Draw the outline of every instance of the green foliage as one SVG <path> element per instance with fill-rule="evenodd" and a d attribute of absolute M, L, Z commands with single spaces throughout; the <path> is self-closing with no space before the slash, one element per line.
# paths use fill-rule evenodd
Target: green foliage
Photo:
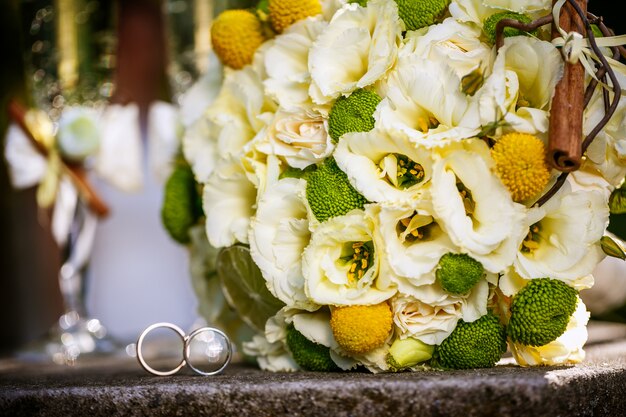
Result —
<path fill-rule="evenodd" d="M 432 363 L 435 366 L 447 369 L 465 369 L 493 367 L 500 359 L 502 355 L 506 350 L 506 332 L 504 327 L 493 313 L 490 312 L 476 321 L 470 323 L 460 320 L 453 332 L 439 345 L 435 347 Z"/>
<path fill-rule="evenodd" d="M 444 290 L 453 294 L 463 294 L 468 292 L 479 280 L 483 278 L 485 274 L 484 269 L 481 263 L 466 254 L 447 253 L 440 259 L 436 273 L 436 278 Z"/>
<path fill-rule="evenodd" d="M 306 188 L 306 197 L 313 213 L 318 221 L 322 222 L 330 218 L 343 215 L 356 208 L 363 208 L 367 200 L 357 191 L 352 186 L 349 182 L 347 176 L 337 165 L 332 157 L 327 159 L 313 172 L 308 176 Z"/>
<path fill-rule="evenodd" d="M 168 179 L 165 186 L 163 204 L 161 208 L 161 216 L 162 222 L 171 237 L 178 242 L 182 244 L 186 244 L 190 242 L 189 229 L 203 216 L 201 203 L 201 199 L 193 173 L 188 165 L 184 163 L 179 163 L 175 168 Z"/>
<path fill-rule="evenodd" d="M 548 278 L 542 278 L 532 280 L 516 294 L 513 298 L 510 310 L 511 316 L 507 328 L 507 332 L 512 341 L 531 346 L 542 346 L 551 342 L 563 334 L 572 315 L 576 308 L 578 291 L 561 281 Z"/>
<path fill-rule="evenodd" d="M 373 117 L 374 112 L 381 99 L 375 92 L 362 89 L 357 89 L 348 97 L 343 96 L 338 98 L 331 109 L 329 116 L 329 133 L 334 142 L 337 142 L 343 134 L 350 132 L 366 132 L 373 129 L 375 121 Z"/>
<path fill-rule="evenodd" d="M 505 11 L 494 14 L 485 19 L 483 26 L 483 30 L 489 40 L 492 44 L 496 44 L 496 27 L 499 21 L 503 19 L 513 19 L 525 24 L 531 23 L 532 19 L 527 15 L 514 12 Z M 505 37 L 509 37 L 523 35 L 528 35 L 529 33 L 512 27 L 505 27 L 503 33 Z M 533 30 L 530 34 L 534 34 L 537 32 Z"/>
<path fill-rule="evenodd" d="M 366 7 L 367 4 L 369 0 L 350 0 L 349 3 L 356 3 L 360 5 L 361 6 Z"/>
<path fill-rule="evenodd" d="M 415 30 L 437 23 L 446 13 L 450 0 L 395 0 L 398 6 L 399 11 L 399 15 L 405 24 L 407 30 Z"/>
<path fill-rule="evenodd" d="M 329 348 L 309 340 L 306 337 L 296 330 L 292 323 L 287 329 L 287 333 L 286 342 L 294 360 L 303 370 L 310 371 L 327 372 L 340 370 L 330 357 L 330 352 Z"/>

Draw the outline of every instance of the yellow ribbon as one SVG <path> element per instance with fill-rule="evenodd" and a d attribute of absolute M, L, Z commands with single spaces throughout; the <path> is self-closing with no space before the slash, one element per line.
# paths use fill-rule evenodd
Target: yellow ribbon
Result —
<path fill-rule="evenodd" d="M 35 140 L 45 152 L 44 156 L 47 160 L 46 171 L 38 186 L 36 194 L 36 199 L 39 206 L 43 208 L 51 207 L 55 201 L 62 169 L 61 159 L 55 145 L 55 127 L 46 112 L 36 109 L 29 109 L 24 116 L 24 122 L 27 128 Z"/>
<path fill-rule="evenodd" d="M 553 45 L 561 49 L 561 52 L 567 62 L 573 64 L 580 62 L 583 66 L 586 72 L 604 88 L 612 90 L 610 86 L 602 82 L 596 77 L 594 68 L 590 60 L 600 61 L 598 57 L 591 47 L 589 40 L 583 37 L 580 33 L 573 31 L 569 33 L 559 26 L 559 19 L 562 8 L 567 0 L 557 0 L 552 11 L 555 29 L 562 35 L 552 40 Z M 602 48 L 626 45 L 626 35 L 603 37 L 595 39 L 597 46 Z M 626 77 L 626 65 L 610 57 L 603 54 L 604 57 L 614 71 L 617 71 Z M 626 90 L 622 90 L 622 95 L 626 95 Z"/>

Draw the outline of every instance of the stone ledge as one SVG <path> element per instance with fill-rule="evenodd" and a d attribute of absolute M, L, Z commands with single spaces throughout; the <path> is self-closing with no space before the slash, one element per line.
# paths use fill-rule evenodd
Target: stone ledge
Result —
<path fill-rule="evenodd" d="M 568 367 L 546 367 L 524 368 L 505 364 L 489 369 L 465 371 L 439 371 L 393 374 L 343 373 L 268 373 L 243 364 L 233 364 L 221 376 L 203 377 L 186 374 L 169 377 L 153 377 L 141 370 L 135 361 L 127 358 L 88 363 L 68 369 L 49 365 L 36 366 L 5 362 L 0 377 L 0 415 L 5 416 L 144 416 L 199 415 L 222 416 L 385 416 L 516 416 L 626 416 L 626 398 L 623 394 L 626 383 L 626 340 L 587 346 L 588 358 L 584 364 Z"/>

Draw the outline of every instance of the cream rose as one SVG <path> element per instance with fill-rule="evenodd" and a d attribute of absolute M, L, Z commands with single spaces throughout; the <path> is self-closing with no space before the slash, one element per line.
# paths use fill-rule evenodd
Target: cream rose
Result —
<path fill-rule="evenodd" d="M 333 152 L 334 145 L 328 133 L 328 122 L 323 116 L 312 110 L 300 110 L 291 112 L 283 110 L 277 112 L 267 131 L 266 140 L 256 146 L 258 150 L 267 154 L 273 154 L 282 157 L 291 167 L 303 169 L 310 165 L 321 162 Z"/>

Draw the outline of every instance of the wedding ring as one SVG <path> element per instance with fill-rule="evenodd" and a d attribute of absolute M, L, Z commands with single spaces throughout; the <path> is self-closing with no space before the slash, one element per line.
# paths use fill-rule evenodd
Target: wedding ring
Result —
<path fill-rule="evenodd" d="M 144 357 L 142 351 L 143 342 L 148 333 L 158 328 L 167 328 L 173 330 L 181 339 L 184 345 L 187 346 L 187 338 L 184 331 L 176 325 L 165 322 L 161 322 L 150 325 L 142 332 L 137 341 L 136 350 L 138 360 L 143 369 L 154 375 L 161 376 L 167 376 L 175 374 L 186 365 L 186 361 L 184 357 L 176 367 L 167 371 L 160 371 L 149 366 Z"/>
<path fill-rule="evenodd" d="M 221 331 L 217 329 L 209 327 L 203 327 L 195 330 L 185 338 L 184 347 L 184 360 L 191 369 L 198 374 L 206 376 L 216 375 L 224 370 L 231 360 L 232 354 L 232 346 L 228 337 Z M 213 369 L 206 371 L 201 369 L 196 357 L 199 357 L 208 362 Z"/>

